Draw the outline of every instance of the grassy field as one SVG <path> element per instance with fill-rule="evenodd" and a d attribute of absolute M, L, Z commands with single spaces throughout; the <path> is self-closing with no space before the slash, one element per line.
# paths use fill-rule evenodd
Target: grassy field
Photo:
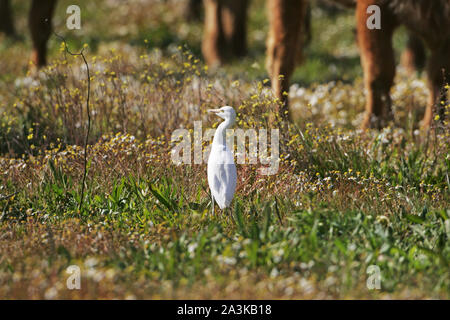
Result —
<path fill-rule="evenodd" d="M 178 128 L 192 129 L 195 121 L 202 121 L 204 129 L 219 124 L 205 110 L 226 104 L 234 106 L 238 113 L 236 128 L 266 128 L 278 101 L 272 96 L 264 67 L 264 44 L 267 27 L 263 0 L 253 1 L 251 7 L 248 57 L 216 70 L 208 70 L 200 56 L 201 24 L 184 22 L 181 1 L 78 1 L 82 11 L 82 29 L 77 32 L 65 30 L 65 8 L 74 1 L 60 0 L 55 18 L 55 32 L 65 36 L 72 52 L 84 46 L 91 74 L 91 130 L 89 139 L 86 187 L 83 199 L 81 193 L 87 115 L 86 111 L 87 73 L 81 58 L 67 55 L 56 36 L 50 39 L 50 65 L 39 72 L 28 72 L 30 44 L 26 26 L 26 4 L 15 0 L 16 26 L 23 36 L 22 41 L 0 40 L 0 298 L 90 299 L 195 298 L 311 299 L 354 298 L 448 299 L 450 291 L 449 148 L 450 133 L 448 123 L 435 122 L 429 133 L 418 130 L 428 95 L 423 74 L 407 75 L 400 67 L 392 93 L 395 117 L 389 127 L 381 131 L 358 131 L 364 109 L 364 93 L 351 11 L 334 15 L 313 6 L 313 39 L 306 51 L 308 61 L 296 70 L 289 96 L 295 122 L 284 132 L 278 174 L 261 176 L 259 165 L 238 165 L 238 186 L 230 214 L 210 216 L 210 201 L 205 165 L 175 165 L 171 159 L 171 134 Z M 81 268 L 81 290 L 68 290 L 66 285 L 69 265 Z M 369 290 L 366 284 L 369 265 L 380 267 L 381 290 Z M 400 50 L 406 40 L 402 30 L 395 35 L 395 47 Z"/>

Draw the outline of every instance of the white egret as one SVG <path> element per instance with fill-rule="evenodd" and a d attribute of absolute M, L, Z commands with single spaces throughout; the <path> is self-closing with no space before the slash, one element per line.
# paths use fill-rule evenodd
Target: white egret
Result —
<path fill-rule="evenodd" d="M 237 180 L 237 174 L 232 151 L 230 149 L 226 143 L 226 130 L 234 124 L 236 117 L 235 110 L 230 106 L 224 106 L 219 109 L 212 109 L 207 111 L 214 113 L 225 120 L 220 124 L 216 130 L 213 140 L 207 166 L 208 183 L 211 191 L 212 201 L 212 212 L 214 215 L 214 202 L 215 200 L 222 210 L 230 206 L 235 191 Z"/>

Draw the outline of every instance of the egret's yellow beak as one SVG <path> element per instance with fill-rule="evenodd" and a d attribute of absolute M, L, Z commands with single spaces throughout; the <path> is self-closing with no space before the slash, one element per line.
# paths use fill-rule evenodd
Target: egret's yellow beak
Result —
<path fill-rule="evenodd" d="M 220 109 L 209 109 L 208 111 L 209 113 L 213 113 L 218 114 L 216 113 L 220 112 Z"/>

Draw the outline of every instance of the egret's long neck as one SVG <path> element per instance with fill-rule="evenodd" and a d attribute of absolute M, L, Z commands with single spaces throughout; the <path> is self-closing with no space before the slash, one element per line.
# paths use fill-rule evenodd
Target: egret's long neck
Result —
<path fill-rule="evenodd" d="M 232 119 L 227 119 L 221 123 L 216 130 L 213 140 L 213 146 L 218 145 L 222 146 L 226 146 L 226 130 L 230 128 L 233 124 L 234 123 L 230 120 Z"/>

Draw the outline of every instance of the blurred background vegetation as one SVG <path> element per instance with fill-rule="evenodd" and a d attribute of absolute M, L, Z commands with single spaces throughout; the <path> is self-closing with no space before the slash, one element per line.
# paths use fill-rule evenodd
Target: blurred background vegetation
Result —
<path fill-rule="evenodd" d="M 54 18 L 54 31 L 65 36 L 71 48 L 80 48 L 84 43 L 88 44 L 92 53 L 96 54 L 103 48 L 126 44 L 133 46 L 143 46 L 149 49 L 160 48 L 166 53 L 181 45 L 185 46 L 200 59 L 201 55 L 202 21 L 187 21 L 186 16 L 186 0 L 133 0 L 129 1 L 109 0 L 92 1 L 80 0 L 75 3 L 81 8 L 81 30 L 66 30 L 66 8 L 75 2 L 68 0 L 59 0 Z M 333 80 L 351 81 L 362 74 L 357 47 L 355 40 L 354 16 L 352 11 L 324 4 L 323 2 L 312 1 L 312 40 L 305 52 L 307 59 L 301 68 L 297 68 L 292 81 L 305 86 L 315 82 L 327 82 Z M 265 0 L 252 0 L 249 8 L 248 39 L 249 48 L 247 57 L 236 61 L 224 67 L 223 71 L 237 78 L 247 77 L 252 80 L 265 78 L 265 43 L 268 26 L 266 14 Z M 0 63 L 0 78 L 9 80 L 27 69 L 28 54 L 31 50 L 27 25 L 28 8 L 31 1 L 12 1 L 16 27 L 22 41 L 14 42 L 8 39 L 0 38 L 0 52 L 2 56 Z M 401 29 L 395 34 L 394 43 L 398 55 L 406 40 L 405 30 Z M 61 42 L 53 35 L 49 41 L 50 57 L 56 57 Z"/>

